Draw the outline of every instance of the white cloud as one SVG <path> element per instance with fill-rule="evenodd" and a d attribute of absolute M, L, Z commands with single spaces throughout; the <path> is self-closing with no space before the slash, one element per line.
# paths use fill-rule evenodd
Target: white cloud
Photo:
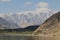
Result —
<path fill-rule="evenodd" d="M 11 0 L 0 0 L 2 2 L 9 2 L 13 0 Z"/>
<path fill-rule="evenodd" d="M 46 13 L 50 11 L 52 12 L 50 9 L 46 8 L 37 8 L 36 10 L 32 11 L 34 14 L 38 13 L 42 13 L 42 12 Z"/>
<path fill-rule="evenodd" d="M 35 14 L 43 12 L 45 13 L 49 11 L 53 12 L 48 8 L 48 3 L 46 2 L 41 2 L 37 3 L 36 7 L 38 4 L 38 7 L 34 10 L 30 11 L 26 11 L 20 12 L 21 13 L 19 14 L 24 13 L 26 14 L 31 13 Z M 30 4 L 28 1 L 26 4 Z"/>
<path fill-rule="evenodd" d="M 38 7 L 48 7 L 48 3 L 46 2 L 39 2 L 38 5 Z"/>
<path fill-rule="evenodd" d="M 52 12 L 48 7 L 48 3 L 46 2 L 39 2 L 39 4 L 38 2 L 36 6 L 38 6 L 35 10 L 29 11 L 23 12 L 26 14 L 26 12 L 28 13 L 29 12 L 35 14 L 43 12 L 46 12 L 51 11 Z M 30 4 L 28 1 L 26 4 Z"/>
<path fill-rule="evenodd" d="M 29 2 L 25 2 L 26 5 L 31 5 L 33 3 Z"/>
<path fill-rule="evenodd" d="M 51 11 L 52 12 L 48 7 L 48 3 L 46 2 L 40 2 L 36 5 L 39 6 L 34 10 L 32 11 L 34 14 L 43 12 L 47 13 L 45 12 Z"/>

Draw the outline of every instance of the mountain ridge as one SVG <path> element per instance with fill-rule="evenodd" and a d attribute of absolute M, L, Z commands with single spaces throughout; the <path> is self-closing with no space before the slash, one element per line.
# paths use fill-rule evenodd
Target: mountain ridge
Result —
<path fill-rule="evenodd" d="M 40 25 L 41 24 L 48 18 L 52 15 L 53 15 L 53 12 L 47 9 L 48 10 L 41 11 L 36 13 L 34 12 L 23 12 L 18 14 L 16 13 L 6 14 L 4 15 L 4 19 L 5 19 L 10 22 L 18 24 L 21 28 L 23 28 L 27 26 L 34 25 Z M 41 10 L 41 9 L 40 8 L 40 10 Z M 37 9 L 37 11 L 38 11 L 38 10 Z"/>
<path fill-rule="evenodd" d="M 59 31 L 60 25 L 60 10 L 59 12 L 53 15 L 45 21 L 42 25 L 37 28 L 34 32 L 38 32 L 41 33 L 39 32 L 44 33 L 49 33 L 47 34 L 51 33 L 55 33 Z"/>
<path fill-rule="evenodd" d="M 13 23 L 10 22 L 6 20 L 1 17 L 0 18 L 0 29 L 10 29 L 19 28 L 19 26 L 17 24 Z"/>

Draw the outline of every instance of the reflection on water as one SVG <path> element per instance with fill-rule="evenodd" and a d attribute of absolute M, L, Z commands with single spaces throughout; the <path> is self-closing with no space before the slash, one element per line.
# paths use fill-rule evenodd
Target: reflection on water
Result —
<path fill-rule="evenodd" d="M 0 34 L 0 40 L 33 40 L 33 37 L 31 36 L 24 36 L 18 35 L 20 36 L 16 35 L 12 35 Z"/>
<path fill-rule="evenodd" d="M 44 36 L 27 36 L 15 35 L 10 35 L 0 34 L 0 40 L 55 40 L 51 38 L 53 37 L 48 37 L 48 38 Z"/>

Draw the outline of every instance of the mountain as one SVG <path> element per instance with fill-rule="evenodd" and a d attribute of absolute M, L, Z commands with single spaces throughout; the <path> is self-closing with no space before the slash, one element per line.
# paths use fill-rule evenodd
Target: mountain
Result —
<path fill-rule="evenodd" d="M 30 25 L 32 26 L 28 26 L 24 28 L 20 28 L 12 29 L 8 29 L 0 30 L 0 31 L 4 31 L 13 32 L 11 31 L 18 32 L 33 32 L 37 27 L 38 29 L 39 25 Z"/>
<path fill-rule="evenodd" d="M 55 33 L 60 32 L 60 12 L 56 13 L 49 18 L 41 25 L 33 32 L 44 33 Z"/>
<path fill-rule="evenodd" d="M 24 31 L 35 31 L 37 27 L 38 29 L 39 25 L 32 25 L 30 26 L 25 27 L 27 28 L 23 28 Z"/>
<path fill-rule="evenodd" d="M 0 18 L 0 29 L 9 29 L 20 28 L 17 24 L 9 22 L 1 17 Z"/>
<path fill-rule="evenodd" d="M 4 19 L 5 19 L 10 22 L 12 23 L 16 23 L 17 24 L 22 28 L 24 28 L 31 25 L 40 25 L 41 24 L 54 13 L 48 9 L 46 10 L 43 9 L 43 11 L 41 11 L 41 8 L 39 12 L 34 11 L 32 12 L 29 11 L 29 12 L 15 13 L 11 13 L 7 14 L 4 15 Z M 38 10 L 37 9 L 37 11 L 38 11 Z"/>

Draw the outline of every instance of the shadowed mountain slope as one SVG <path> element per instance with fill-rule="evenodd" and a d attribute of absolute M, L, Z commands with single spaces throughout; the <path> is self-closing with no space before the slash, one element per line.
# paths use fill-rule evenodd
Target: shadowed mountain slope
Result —
<path fill-rule="evenodd" d="M 1 17 L 0 18 L 0 29 L 9 29 L 20 28 L 16 23 L 13 23 L 9 22 Z"/>
<path fill-rule="evenodd" d="M 55 33 L 60 31 L 60 12 L 57 13 L 53 15 L 45 21 L 42 25 L 37 28 L 34 32 L 43 33 Z"/>
<path fill-rule="evenodd" d="M 5 31 L 10 32 L 14 31 L 15 32 L 32 32 L 36 30 L 37 27 L 38 29 L 39 25 L 30 25 L 32 26 L 28 26 L 25 28 L 21 28 L 11 29 L 7 29 L 1 30 L 0 28 L 0 32 Z"/>

